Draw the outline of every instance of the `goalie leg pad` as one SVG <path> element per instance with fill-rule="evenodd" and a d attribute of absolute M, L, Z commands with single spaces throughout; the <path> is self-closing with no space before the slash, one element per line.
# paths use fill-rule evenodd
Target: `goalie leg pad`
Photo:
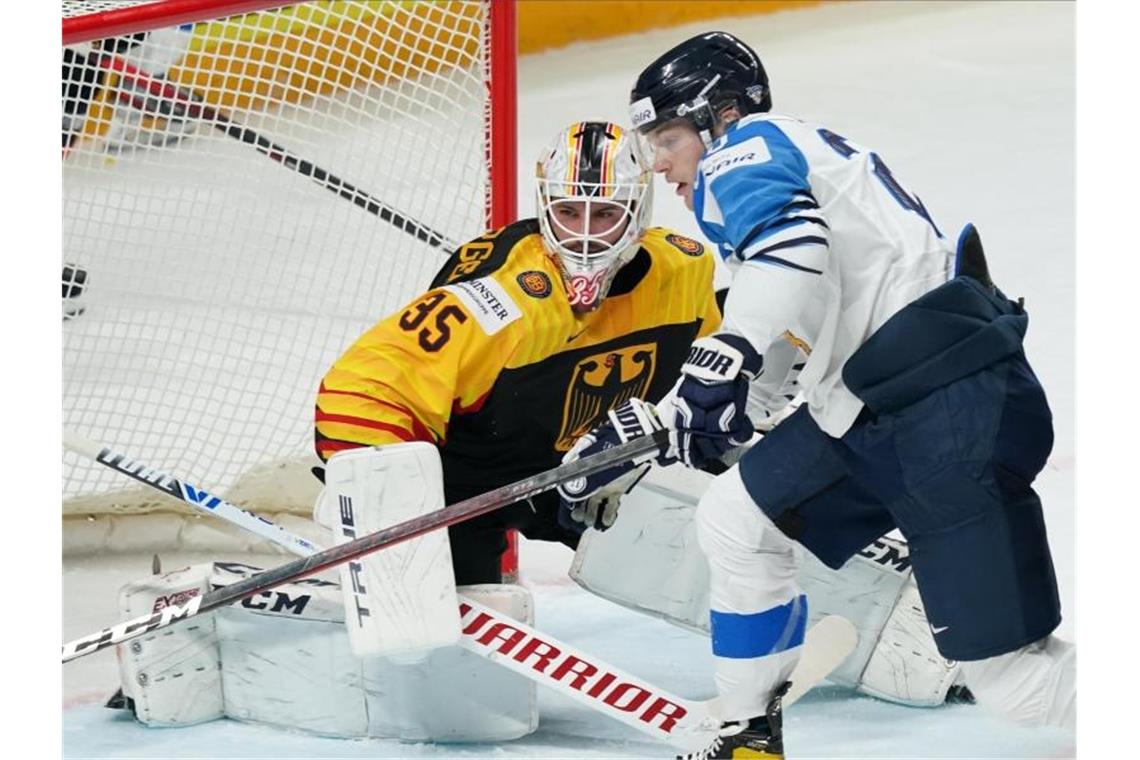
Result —
<path fill-rule="evenodd" d="M 590 592 L 636 611 L 658 617 L 686 629 L 707 634 L 709 630 L 709 585 L 708 564 L 698 545 L 694 520 L 695 502 L 683 488 L 702 488 L 711 478 L 706 473 L 679 468 L 660 471 L 653 469 L 642 483 L 623 498 L 621 519 L 605 532 L 586 530 L 580 540 L 569 571 L 570 578 Z M 681 470 L 693 482 L 662 485 L 660 476 L 670 470 Z"/>
<path fill-rule="evenodd" d="M 117 646 L 122 693 L 131 701 L 137 720 L 149 726 L 189 725 L 223 717 L 224 711 L 220 652 L 213 614 L 205 614 L 188 621 Z M 158 611 L 170 605 L 181 604 L 208 591 L 212 564 L 206 563 L 128 583 L 121 588 L 119 596 L 121 619 L 128 620 Z"/>
<path fill-rule="evenodd" d="M 913 576 L 908 579 L 887 619 L 873 638 L 868 637 L 874 646 L 855 687 L 861 692 L 882 699 L 910 706 L 935 707 L 944 703 L 950 687 L 959 680 L 961 669 L 959 663 L 945 658 L 940 654 L 934 639 L 916 583 Z"/>
<path fill-rule="evenodd" d="M 414 742 L 505 742 L 532 733 L 539 723 L 534 682 L 457 647 L 437 648 L 417 664 L 398 664 L 386 658 L 356 659 L 345 636 L 338 588 L 301 589 L 292 584 L 280 588 L 295 602 L 310 595 L 313 601 L 298 613 L 273 603 L 258 611 L 233 607 L 218 612 L 218 631 L 222 650 L 226 714 L 234 718 L 323 735 L 350 738 L 375 737 Z M 531 594 L 522 587 L 491 585 L 464 587 L 463 593 L 512 617 L 529 622 L 534 618 Z"/>
<path fill-rule="evenodd" d="M 351 651 L 344 625 L 344 609 L 338 583 L 310 577 L 272 589 L 215 612 L 120 646 L 122 693 L 132 701 L 138 720 L 149 726 L 182 726 L 224 717 L 328 736 L 347 738 L 376 737 L 409 741 L 482 742 L 508 741 L 532 733 L 539 725 L 535 682 L 458 647 L 438 648 L 417 665 L 400 665 L 383 658 L 358 659 Z M 242 580 L 261 569 L 235 562 L 198 566 L 128 584 L 121 593 L 124 616 L 131 617 Z M 527 624 L 533 624 L 533 599 L 522 586 L 494 585 L 463 587 L 464 596 Z"/>
<path fill-rule="evenodd" d="M 366 667 L 364 685 L 370 718 L 369 735 L 395 737 L 405 741 L 468 742 L 492 742 L 513 740 L 533 733 L 539 727 L 536 684 L 511 670 L 458 647 L 448 647 L 432 651 L 423 663 L 411 665 L 390 665 L 379 659 L 380 668 Z M 533 599 L 529 591 L 520 586 L 500 584 L 482 584 L 460 587 L 463 596 L 531 626 L 534 619 Z"/>
<path fill-rule="evenodd" d="M 423 536 L 381 550 L 341 565 L 341 582 L 346 611 L 346 623 L 353 652 L 360 657 L 382 655 L 416 661 L 434 648 L 453 645 L 461 634 L 448 531 L 437 530 Z M 331 456 L 326 469 L 326 489 L 316 508 L 316 520 L 332 530 L 338 545 L 407 520 L 439 510 L 445 506 L 438 448 L 419 441 L 378 447 L 353 449 Z"/>

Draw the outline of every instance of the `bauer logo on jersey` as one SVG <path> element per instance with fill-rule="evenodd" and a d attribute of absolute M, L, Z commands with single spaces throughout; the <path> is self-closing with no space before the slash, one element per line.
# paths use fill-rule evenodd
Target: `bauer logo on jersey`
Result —
<path fill-rule="evenodd" d="M 452 293 L 464 304 L 486 334 L 493 335 L 512 322 L 521 317 L 522 311 L 499 283 L 490 276 L 447 285 L 442 288 Z"/>
<path fill-rule="evenodd" d="M 699 241 L 673 233 L 671 233 L 666 236 L 666 241 L 688 255 L 696 257 L 701 256 L 704 252 L 704 247 Z"/>
<path fill-rule="evenodd" d="M 552 284 L 550 278 L 546 273 L 535 270 L 529 270 L 518 275 L 516 279 L 521 288 L 529 295 L 536 298 L 546 298 L 552 293 Z"/>
<path fill-rule="evenodd" d="M 631 124 L 634 129 L 638 129 L 644 124 L 649 123 L 655 120 L 657 116 L 651 98 L 645 97 L 635 102 L 630 105 L 630 116 Z"/>
<path fill-rule="evenodd" d="M 701 162 L 701 170 L 706 180 L 710 181 L 727 172 L 743 166 L 763 164 L 771 160 L 771 155 L 765 141 L 762 137 L 756 136 L 734 146 L 708 154 Z"/>
<path fill-rule="evenodd" d="M 561 452 L 567 452 L 579 438 L 603 422 L 609 410 L 633 397 L 643 398 L 653 377 L 657 354 L 656 343 L 645 343 L 590 355 L 578 361 L 571 373 L 571 380 L 564 400 L 562 421 L 555 449 Z"/>

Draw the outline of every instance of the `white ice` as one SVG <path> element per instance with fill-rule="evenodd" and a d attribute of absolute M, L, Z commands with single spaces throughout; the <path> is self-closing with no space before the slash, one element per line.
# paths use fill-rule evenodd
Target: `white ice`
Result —
<path fill-rule="evenodd" d="M 1032 321 L 1026 349 L 1053 405 L 1057 445 L 1037 484 L 1044 501 L 1065 614 L 1059 635 L 1074 639 L 1074 262 L 1074 4 L 1061 3 L 936 3 L 844 4 L 677 28 L 530 56 L 520 60 L 520 212 L 531 214 L 530 172 L 541 145 L 570 120 L 597 117 L 624 121 L 626 94 L 641 67 L 677 41 L 709 27 L 731 30 L 756 46 L 770 75 L 777 110 L 815 120 L 880 152 L 905 184 L 917 192 L 945 231 L 972 220 L 982 232 L 995 278 L 1010 296 L 1024 296 Z M 64 666 L 64 756 L 86 757 L 668 757 L 669 749 L 551 693 L 540 691 L 541 728 L 529 738 L 503 745 L 425 745 L 322 739 L 224 720 L 186 729 L 151 730 L 99 705 L 117 686 L 113 654 L 101 653 Z M 789 710 L 786 723 L 789 758 L 1029 758 L 1074 756 L 1074 740 L 1062 731 L 1013 727 L 970 706 L 910 710 L 823 686 Z M 522 577 L 535 594 L 538 627 L 670 690 L 696 698 L 712 696 L 707 640 L 615 607 L 578 589 L 564 575 L 571 554 L 560 547 L 523 542 Z M 64 638 L 69 640 L 112 622 L 118 585 L 149 572 L 150 555 L 77 559 L 64 566 Z M 660 184 L 655 222 L 698 235 L 688 211 Z M 169 568 L 203 557 L 164 557 Z"/>

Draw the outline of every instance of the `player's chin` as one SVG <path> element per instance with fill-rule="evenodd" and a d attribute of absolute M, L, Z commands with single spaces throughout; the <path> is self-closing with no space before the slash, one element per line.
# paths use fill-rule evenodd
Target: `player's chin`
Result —
<path fill-rule="evenodd" d="M 676 194 L 682 197 L 685 205 L 690 211 L 693 210 L 692 186 L 688 183 L 678 183 L 676 190 Z"/>

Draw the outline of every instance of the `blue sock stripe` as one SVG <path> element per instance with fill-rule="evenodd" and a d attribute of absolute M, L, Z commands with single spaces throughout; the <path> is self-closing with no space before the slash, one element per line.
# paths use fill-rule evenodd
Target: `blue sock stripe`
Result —
<path fill-rule="evenodd" d="M 806 629 L 807 615 L 807 596 L 801 595 L 784 605 L 755 613 L 744 614 L 710 611 L 710 617 L 713 654 L 720 657 L 739 659 L 759 657 L 783 651 L 802 645 Z"/>

